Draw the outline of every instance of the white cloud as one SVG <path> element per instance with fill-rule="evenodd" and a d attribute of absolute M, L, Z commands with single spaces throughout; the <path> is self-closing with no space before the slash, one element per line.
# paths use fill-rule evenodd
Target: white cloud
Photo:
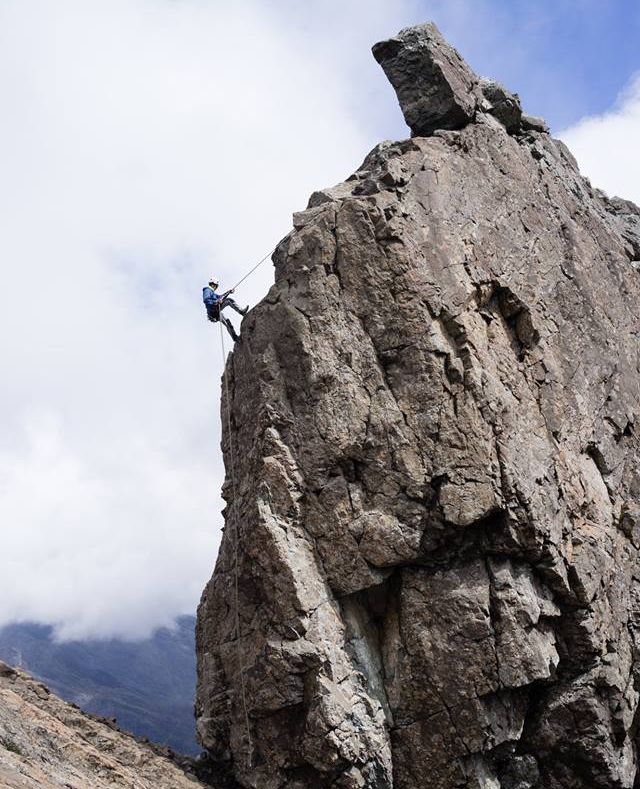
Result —
<path fill-rule="evenodd" d="M 0 229 L 3 277 L 0 292 L 0 351 L 5 379 L 0 399 L 0 624 L 24 618 L 55 624 L 61 637 L 142 635 L 193 608 L 213 566 L 221 521 L 218 395 L 221 364 L 218 329 L 206 322 L 199 296 L 203 278 L 215 272 L 224 284 L 235 280 L 289 230 L 291 211 L 302 209 L 311 190 L 343 180 L 380 136 L 367 122 L 367 110 L 353 112 L 354 76 L 369 68 L 381 90 L 374 107 L 386 106 L 401 130 L 401 116 L 367 48 L 379 37 L 395 30 L 402 3 L 390 14 L 384 1 L 325 2 L 323 10 L 298 19 L 294 3 L 282 3 L 277 13 L 264 0 L 228 3 L 198 0 L 4 0 L 0 6 Z M 243 287 L 238 299 L 254 303 L 273 281 L 268 263 Z M 329 36 L 331 16 L 344 32 Z M 325 26 L 326 36 L 318 36 L 314 22 Z"/>
<path fill-rule="evenodd" d="M 587 117 L 559 134 L 576 156 L 582 172 L 590 178 L 593 184 L 611 194 L 640 203 L 640 160 L 637 154 L 638 139 L 640 139 L 640 73 L 632 79 L 611 110 L 599 116 Z"/>
<path fill-rule="evenodd" d="M 221 522 L 218 394 L 221 370 L 218 330 L 206 322 L 200 300 L 201 281 L 213 272 L 225 283 L 235 281 L 289 230 L 291 213 L 304 207 L 311 191 L 344 179 L 379 139 L 408 135 L 392 91 L 370 53 L 370 44 L 428 16 L 427 4 L 443 30 L 462 46 L 479 41 L 477 2 L 435 0 L 325 0 L 321 3 L 278 0 L 0 0 L 0 238 L 3 275 L 0 290 L 0 348 L 4 377 L 0 400 L 0 624 L 24 618 L 54 624 L 60 637 L 140 636 L 193 608 L 213 566 Z M 273 280 L 268 263 L 244 285 L 237 298 L 255 304 Z M 584 146 L 572 140 L 588 173 L 590 150 L 597 165 L 598 145 Z M 487 16 L 487 32 L 509 20 Z M 605 188 L 632 196 L 632 190 L 601 181 Z M 504 72 L 514 52 L 501 54 Z M 620 173 L 630 179 L 631 156 Z"/>

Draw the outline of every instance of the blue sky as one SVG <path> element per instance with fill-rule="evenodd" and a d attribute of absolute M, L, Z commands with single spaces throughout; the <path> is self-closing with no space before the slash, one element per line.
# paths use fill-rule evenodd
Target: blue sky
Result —
<path fill-rule="evenodd" d="M 480 0 L 473 7 L 470 28 L 463 29 L 456 23 L 450 25 L 445 17 L 442 29 L 464 53 L 467 60 L 480 73 L 493 76 L 519 92 L 527 109 L 532 113 L 543 115 L 557 132 L 587 115 L 599 114 L 609 108 L 635 71 L 640 70 L 640 4 L 632 0 L 507 0 L 488 2 Z M 449 7 L 459 5 L 467 15 L 470 5 L 454 1 Z"/>
<path fill-rule="evenodd" d="M 640 4 L 632 0 L 454 0 L 409 0 L 383 3 L 384 12 L 374 10 L 361 32 L 386 37 L 404 26 L 432 19 L 478 73 L 498 79 L 511 89 L 519 92 L 528 111 L 545 116 L 555 131 L 563 129 L 587 115 L 600 114 L 609 108 L 635 72 L 640 71 Z M 283 0 L 275 6 L 283 19 L 292 20 L 318 43 L 329 58 L 339 57 L 346 47 L 352 46 L 352 73 L 360 77 L 353 96 L 355 112 L 363 115 L 378 128 L 400 133 L 402 126 L 375 94 L 382 86 L 372 75 L 375 66 L 370 59 L 368 49 L 348 9 L 356 4 L 347 2 L 339 6 L 330 1 L 301 4 L 295 0 Z"/>
<path fill-rule="evenodd" d="M 4 526 L 0 567 L 0 622 L 34 620 L 53 625 L 60 637 L 140 636 L 184 613 L 192 613 L 214 563 L 222 521 L 219 392 L 222 364 L 218 335 L 206 321 L 200 299 L 202 282 L 214 273 L 222 283 L 234 282 L 291 228 L 291 214 L 305 207 L 309 193 L 347 178 L 377 141 L 409 134 L 390 86 L 369 52 L 372 44 L 407 25 L 433 19 L 479 73 L 497 78 L 521 94 L 526 111 L 544 116 L 571 145 L 586 173 L 607 190 L 640 201 L 640 174 L 636 147 L 640 135 L 639 10 L 635 1 L 413 0 L 233 0 L 0 0 L 0 249 L 4 282 L 0 294 L 0 356 L 5 374 L 0 397 L 0 518 Z M 267 264 L 243 285 L 238 300 L 255 304 L 274 280 Z"/>

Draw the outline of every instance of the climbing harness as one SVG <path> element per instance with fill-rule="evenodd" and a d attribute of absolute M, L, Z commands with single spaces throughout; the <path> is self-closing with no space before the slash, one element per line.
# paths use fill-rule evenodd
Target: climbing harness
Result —
<path fill-rule="evenodd" d="M 250 768 L 253 761 L 253 745 L 250 728 L 246 696 L 246 692 L 240 635 L 239 600 L 239 574 L 238 551 L 239 538 L 238 531 L 238 524 L 236 519 L 230 518 L 233 525 L 234 573 L 234 584 L 235 634 L 237 653 L 238 670 L 240 675 L 241 695 L 248 746 L 248 754 L 247 763 Z M 230 395 L 227 375 L 225 370 L 223 377 L 225 388 L 227 431 L 229 438 L 229 450 L 231 489 L 231 500 L 230 511 L 234 506 L 236 501 L 235 476 L 235 456 L 233 442 L 233 434 L 231 428 Z M 223 328 L 220 321 L 220 329 L 223 369 L 226 362 L 226 352 Z"/>
<path fill-rule="evenodd" d="M 276 246 L 262 258 L 231 288 L 219 297 L 215 305 L 207 306 L 207 315 L 209 320 L 214 323 L 220 321 L 220 314 L 223 303 L 226 298 L 267 260 L 275 252 Z M 215 282 L 216 288 L 218 283 L 211 279 L 209 282 L 210 287 Z"/>

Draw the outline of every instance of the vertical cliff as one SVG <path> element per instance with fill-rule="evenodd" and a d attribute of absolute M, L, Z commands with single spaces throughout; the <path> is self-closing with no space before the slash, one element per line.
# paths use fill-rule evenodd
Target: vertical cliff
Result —
<path fill-rule="evenodd" d="M 486 788 L 633 787 L 637 770 L 637 639 L 640 514 L 637 419 L 639 400 L 640 213 L 634 205 L 594 191 L 563 144 L 551 138 L 543 121 L 523 114 L 518 98 L 493 81 L 479 79 L 429 24 L 374 46 L 374 54 L 395 88 L 413 137 L 378 145 L 345 183 L 315 193 L 274 256 L 277 282 L 243 323 L 243 339 L 228 361 L 223 406 L 226 527 L 214 574 L 203 595 L 198 622 L 198 729 L 202 744 L 245 785 L 263 789 L 317 787 Z"/>

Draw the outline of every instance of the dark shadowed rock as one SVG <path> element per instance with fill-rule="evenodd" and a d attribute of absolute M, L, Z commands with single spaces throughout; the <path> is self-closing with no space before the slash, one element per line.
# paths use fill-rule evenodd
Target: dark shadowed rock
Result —
<path fill-rule="evenodd" d="M 199 606 L 197 719 L 201 742 L 247 786 L 295 789 L 462 789 L 630 789 L 638 785 L 640 480 L 638 434 L 640 403 L 638 208 L 593 190 L 566 148 L 531 121 L 514 132 L 519 107 L 501 87 L 484 96 L 467 67 L 431 26 L 422 26 L 376 47 L 417 137 L 377 146 L 347 182 L 315 193 L 274 256 L 277 282 L 244 322 L 243 343 L 235 349 L 225 371 L 232 431 L 224 429 L 226 528 L 215 570 Z"/>
<path fill-rule="evenodd" d="M 6 677 L 10 678 L 17 675 L 17 671 L 12 667 L 4 662 L 0 661 L 0 677 Z"/>
<path fill-rule="evenodd" d="M 482 106 L 483 110 L 488 112 L 498 119 L 505 127 L 508 132 L 515 132 L 520 128 L 522 119 L 522 110 L 519 97 L 515 94 L 511 93 L 498 82 L 484 78 L 480 80 L 479 85 L 485 100 Z"/>
<path fill-rule="evenodd" d="M 543 118 L 526 114 L 522 114 L 521 119 L 521 126 L 523 131 L 534 131 L 542 133 L 548 133 L 550 129 Z"/>

